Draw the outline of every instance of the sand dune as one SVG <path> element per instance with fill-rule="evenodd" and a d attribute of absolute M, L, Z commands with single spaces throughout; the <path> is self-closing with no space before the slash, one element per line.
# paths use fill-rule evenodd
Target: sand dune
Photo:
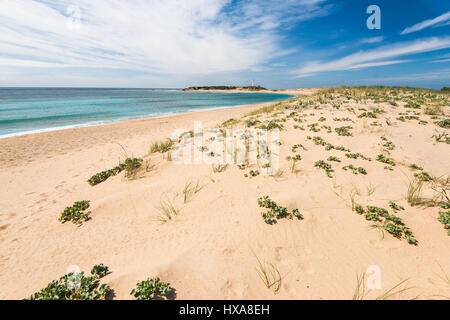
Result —
<path fill-rule="evenodd" d="M 103 279 L 114 291 L 115 299 L 131 299 L 130 291 L 138 281 L 151 277 L 159 277 L 176 289 L 176 299 L 351 299 L 355 291 L 357 274 L 362 275 L 371 264 L 381 269 L 382 288 L 370 290 L 366 298 L 375 299 L 404 279 L 409 279 L 400 287 L 411 289 L 391 297 L 397 299 L 434 299 L 450 296 L 450 284 L 444 278 L 450 275 L 450 238 L 437 217 L 441 209 L 433 185 L 448 189 L 450 149 L 445 141 L 438 142 L 432 136 L 437 132 L 450 134 L 449 130 L 434 123 L 449 117 L 450 109 L 448 96 L 422 91 L 374 88 L 368 89 L 307 91 L 295 90 L 297 94 L 309 94 L 283 103 L 248 106 L 44 133 L 0 140 L 0 212 L 0 299 L 20 299 L 28 297 L 65 273 L 69 265 L 76 265 L 86 271 L 99 262 L 108 265 L 111 273 Z M 168 159 L 167 154 L 149 153 L 150 143 L 169 137 L 176 128 L 192 129 L 194 120 L 202 121 L 204 128 L 215 127 L 230 118 L 240 120 L 233 127 L 244 128 L 247 119 L 260 120 L 259 126 L 274 118 L 285 127 L 280 132 L 280 150 L 281 172 L 274 176 L 244 177 L 251 170 L 262 170 L 255 165 L 242 169 L 230 164 L 224 171 L 215 173 L 208 164 L 178 165 Z M 357 204 L 383 207 L 402 219 L 419 242 L 416 246 L 397 238 L 352 210 L 352 200 Z M 91 186 L 85 181 L 97 172 L 114 167 L 128 156 L 144 157 L 146 164 L 134 179 L 127 179 L 123 172 L 95 186 Z M 257 199 L 266 195 L 289 210 L 298 208 L 305 219 L 280 219 L 274 226 L 264 223 Z M 62 224 L 57 220 L 65 207 L 84 199 L 91 201 L 91 219 L 80 226 L 69 223 Z M 420 171 L 409 168 L 414 162 L 435 178 L 435 182 L 425 181 L 422 190 L 423 203 L 413 205 L 407 201 L 408 185 Z M 265 286 L 258 275 L 258 259 L 264 264 L 274 266 L 281 276 L 281 286 L 277 292 Z M 168 198 L 180 212 L 163 224 L 158 208 Z M 184 202 L 182 191 L 188 182 L 201 186 L 200 190 Z M 326 150 L 325 146 L 314 144 L 314 135 L 335 146 L 341 145 L 352 151 Z M 320 159 L 332 165 L 331 178 L 313 164 Z M 375 160 L 379 153 L 395 160 L 394 170 L 384 169 L 389 165 Z M 443 115 L 424 114 L 425 107 L 438 104 Z M 335 128 L 349 125 L 352 136 L 338 135 Z M 366 169 L 366 175 L 341 168 L 349 164 Z M 375 112 L 376 118 L 357 116 L 378 108 L 386 112 Z M 286 156 L 302 155 L 294 169 Z M 392 200 L 406 209 L 395 212 L 387 204 Z M 412 100 L 423 101 L 420 108 L 404 107 Z M 372 160 L 347 158 L 346 153 L 360 154 Z M 268 111 L 245 116 L 263 106 Z M 294 144 L 302 144 L 305 148 L 291 152 Z M 418 118 L 400 120 L 401 114 Z M 341 162 L 326 160 L 331 156 L 337 157 Z"/>

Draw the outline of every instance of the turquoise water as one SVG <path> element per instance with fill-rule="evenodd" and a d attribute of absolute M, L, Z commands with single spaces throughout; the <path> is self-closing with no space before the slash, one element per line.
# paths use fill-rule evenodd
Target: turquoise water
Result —
<path fill-rule="evenodd" d="M 274 101 L 293 97 L 285 94 L 257 93 L 192 92 L 187 92 L 176 89 L 108 89 L 86 88 L 0 88 L 0 138 L 45 131 L 106 123 L 146 117 L 154 117 L 186 112 Z"/>

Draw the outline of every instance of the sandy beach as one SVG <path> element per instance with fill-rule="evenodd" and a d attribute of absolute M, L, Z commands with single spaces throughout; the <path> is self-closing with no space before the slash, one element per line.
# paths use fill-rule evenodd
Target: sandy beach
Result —
<path fill-rule="evenodd" d="M 281 102 L 204 111 L 0 139 L 0 299 L 24 299 L 65 274 L 69 266 L 75 265 L 87 273 L 95 264 L 104 263 L 111 271 L 102 281 L 111 287 L 113 299 L 132 299 L 130 292 L 138 281 L 157 276 L 176 290 L 176 299 L 353 299 L 358 277 L 371 266 L 379 267 L 382 287 L 368 290 L 365 299 L 377 299 L 400 282 L 390 299 L 441 299 L 450 297 L 450 237 L 438 217 L 445 199 L 441 190 L 448 190 L 450 148 L 445 136 L 439 141 L 432 136 L 450 131 L 436 123 L 449 118 L 450 110 L 448 94 L 376 88 L 350 90 L 302 89 L 280 90 L 274 92 L 293 94 L 299 97 Z M 246 128 L 248 119 L 254 121 L 253 128 L 274 121 L 282 126 L 280 133 L 280 171 L 275 174 L 251 176 L 250 170 L 262 170 L 257 164 L 242 168 L 231 164 L 218 173 L 208 164 L 175 165 L 166 153 L 150 153 L 150 144 L 170 137 L 175 129 L 193 130 L 194 121 L 201 121 L 204 128 Z M 354 210 L 357 205 L 368 211 L 367 205 L 385 208 L 400 218 L 412 232 L 418 244 L 410 244 L 404 237 L 396 238 L 383 227 L 383 221 L 370 221 Z M 126 178 L 123 172 L 95 186 L 88 185 L 87 179 L 98 172 L 112 168 L 128 157 L 144 158 L 144 165 L 133 179 Z M 257 199 L 266 195 L 290 211 L 297 207 L 304 219 L 280 219 L 274 224 L 265 224 Z M 79 226 L 57 221 L 64 208 L 82 200 L 90 200 L 91 219 Z M 260 277 L 261 264 L 274 272 L 279 288 L 267 287 Z M 169 200 L 178 211 L 168 221 L 161 221 L 161 206 Z M 420 195 L 411 201 L 408 190 L 412 183 L 421 184 Z M 182 191 L 188 185 L 199 185 L 187 200 Z M 315 164 L 319 159 L 331 165 L 333 171 L 327 171 Z M 396 163 L 376 161 L 380 154 Z M 405 209 L 394 210 L 388 205 L 391 201 Z M 431 180 L 422 179 L 424 171 L 431 176 Z M 429 106 L 436 106 L 437 112 L 426 111 Z M 231 126 L 220 126 L 232 117 Z M 420 107 L 409 104 L 420 99 Z M 412 163 L 423 169 L 413 169 Z M 292 160 L 297 153 L 301 159 Z"/>

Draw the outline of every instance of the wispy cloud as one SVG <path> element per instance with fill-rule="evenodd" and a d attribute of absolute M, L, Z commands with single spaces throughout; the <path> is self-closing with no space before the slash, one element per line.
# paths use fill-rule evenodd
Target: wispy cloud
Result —
<path fill-rule="evenodd" d="M 440 59 L 442 60 L 438 60 L 428 61 L 431 63 L 439 63 L 450 62 L 450 59 Z"/>
<path fill-rule="evenodd" d="M 443 25 L 447 25 L 449 20 L 450 20 L 450 11 L 449 11 L 435 18 L 426 20 L 409 27 L 405 28 L 401 33 L 402 34 L 408 34 L 410 33 L 419 31 L 432 26 Z"/>
<path fill-rule="evenodd" d="M 304 77 L 319 72 L 358 69 L 370 67 L 388 65 L 409 62 L 412 60 L 390 60 L 397 57 L 433 51 L 450 47 L 450 37 L 433 37 L 410 42 L 406 42 L 398 44 L 386 45 L 370 50 L 362 51 L 346 56 L 342 58 L 326 62 L 309 62 L 304 66 L 293 72 L 299 76 Z"/>
<path fill-rule="evenodd" d="M 361 40 L 361 43 L 367 43 L 369 44 L 382 42 L 384 39 L 384 37 L 382 36 L 379 36 L 375 37 L 365 38 Z"/>
<path fill-rule="evenodd" d="M 379 78 L 361 79 L 360 81 L 373 83 L 377 84 L 381 82 L 385 82 L 398 83 L 422 81 L 435 80 L 441 80 L 450 79 L 450 69 L 445 69 L 441 71 L 427 72 L 425 73 L 411 74 L 403 76 L 387 77 Z"/>
<path fill-rule="evenodd" d="M 280 31 L 294 23 L 327 14 L 326 0 L 277 0 L 265 2 L 250 0 L 237 5 L 229 0 L 194 0 L 184 1 L 166 0 L 130 1 L 114 0 L 79 0 L 74 2 L 67 0 L 0 0 L 0 65 L 28 67 L 75 67 L 137 70 L 163 74 L 204 74 L 250 70 L 290 52 L 280 45 Z M 77 11 L 67 11 L 72 3 L 76 3 L 81 19 L 78 28 L 73 24 L 70 15 Z"/>

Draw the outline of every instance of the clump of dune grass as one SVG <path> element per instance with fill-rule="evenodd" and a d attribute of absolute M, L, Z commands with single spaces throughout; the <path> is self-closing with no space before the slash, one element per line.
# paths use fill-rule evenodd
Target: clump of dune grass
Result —
<path fill-rule="evenodd" d="M 444 113 L 443 107 L 439 105 L 431 105 L 424 108 L 424 114 L 429 115 L 443 115 Z"/>
<path fill-rule="evenodd" d="M 448 144 L 450 144 L 450 136 L 448 134 L 444 132 L 440 133 L 436 130 L 436 134 L 432 135 L 432 138 L 434 138 L 436 142 L 444 142 Z"/>
<path fill-rule="evenodd" d="M 364 273 L 360 275 L 357 274 L 357 282 L 355 290 L 353 295 L 352 300 L 364 300 L 369 293 L 371 291 L 367 289 L 366 284 L 366 280 L 365 273 Z M 406 279 L 401 281 L 390 289 L 385 292 L 377 297 L 376 296 L 376 300 L 388 300 L 395 296 L 400 294 L 408 290 L 412 289 L 412 287 L 404 288 L 400 288 L 405 282 L 410 279 Z"/>
<path fill-rule="evenodd" d="M 259 108 L 248 113 L 243 117 L 245 117 L 254 116 L 262 114 L 267 114 L 283 108 L 283 106 L 284 106 L 282 102 L 278 102 L 278 103 L 273 104 Z"/>
<path fill-rule="evenodd" d="M 283 169 L 279 169 L 276 171 L 269 175 L 277 180 L 281 178 L 284 176 L 285 170 Z M 270 166 L 268 167 L 264 167 L 263 165 L 263 168 L 267 169 L 268 173 L 269 171 Z"/>
<path fill-rule="evenodd" d="M 370 185 L 366 187 L 367 191 L 367 195 L 370 196 L 375 192 L 376 188 L 376 186 L 373 186 L 371 183 Z"/>
<path fill-rule="evenodd" d="M 212 164 L 212 169 L 213 173 L 219 173 L 225 171 L 228 165 L 226 164 Z"/>
<path fill-rule="evenodd" d="M 138 170 L 142 165 L 143 161 L 143 159 L 135 158 L 128 158 L 124 161 L 125 177 L 126 177 L 130 179 L 135 178 Z"/>
<path fill-rule="evenodd" d="M 180 210 L 175 207 L 173 203 L 170 199 L 163 199 L 160 201 L 160 205 L 157 210 L 161 213 L 157 216 L 157 218 L 160 222 L 164 223 L 170 220 L 176 216 L 178 215 Z"/>
<path fill-rule="evenodd" d="M 182 191 L 183 195 L 183 199 L 184 203 L 186 203 L 190 201 L 196 193 L 197 193 L 203 188 L 198 181 L 195 184 L 191 181 L 190 181 L 186 183 Z"/>
<path fill-rule="evenodd" d="M 171 150 L 173 147 L 175 143 L 175 141 L 171 139 L 165 139 L 167 140 L 157 141 L 153 142 L 151 146 L 150 147 L 150 153 L 154 153 L 158 152 L 161 153 L 165 153 Z"/>
<path fill-rule="evenodd" d="M 353 295 L 352 300 L 364 300 L 364 299 L 367 295 L 369 292 L 366 287 L 365 275 L 364 273 L 360 275 L 357 274 L 357 284 Z"/>
<path fill-rule="evenodd" d="M 264 284 L 267 288 L 272 290 L 274 294 L 278 293 L 281 287 L 282 278 L 280 273 L 276 265 L 272 263 L 265 262 L 261 262 L 259 258 L 255 254 L 256 260 L 257 258 L 258 265 L 256 269 L 258 275 Z"/>
<path fill-rule="evenodd" d="M 419 203 L 420 201 L 420 196 L 421 190 L 423 186 L 424 181 L 422 179 L 414 178 L 414 179 L 410 181 L 407 192 L 407 201 L 413 206 Z"/>
<path fill-rule="evenodd" d="M 404 288 L 398 288 L 401 286 L 407 281 L 410 279 L 406 279 L 401 281 L 390 289 L 385 292 L 381 295 L 376 298 L 376 300 L 389 300 L 393 297 L 399 295 L 404 292 L 408 290 L 412 289 L 412 287 Z"/>
<path fill-rule="evenodd" d="M 236 125 L 240 122 L 239 120 L 234 118 L 231 118 L 227 120 L 222 123 L 219 127 L 231 128 L 232 127 Z"/>

